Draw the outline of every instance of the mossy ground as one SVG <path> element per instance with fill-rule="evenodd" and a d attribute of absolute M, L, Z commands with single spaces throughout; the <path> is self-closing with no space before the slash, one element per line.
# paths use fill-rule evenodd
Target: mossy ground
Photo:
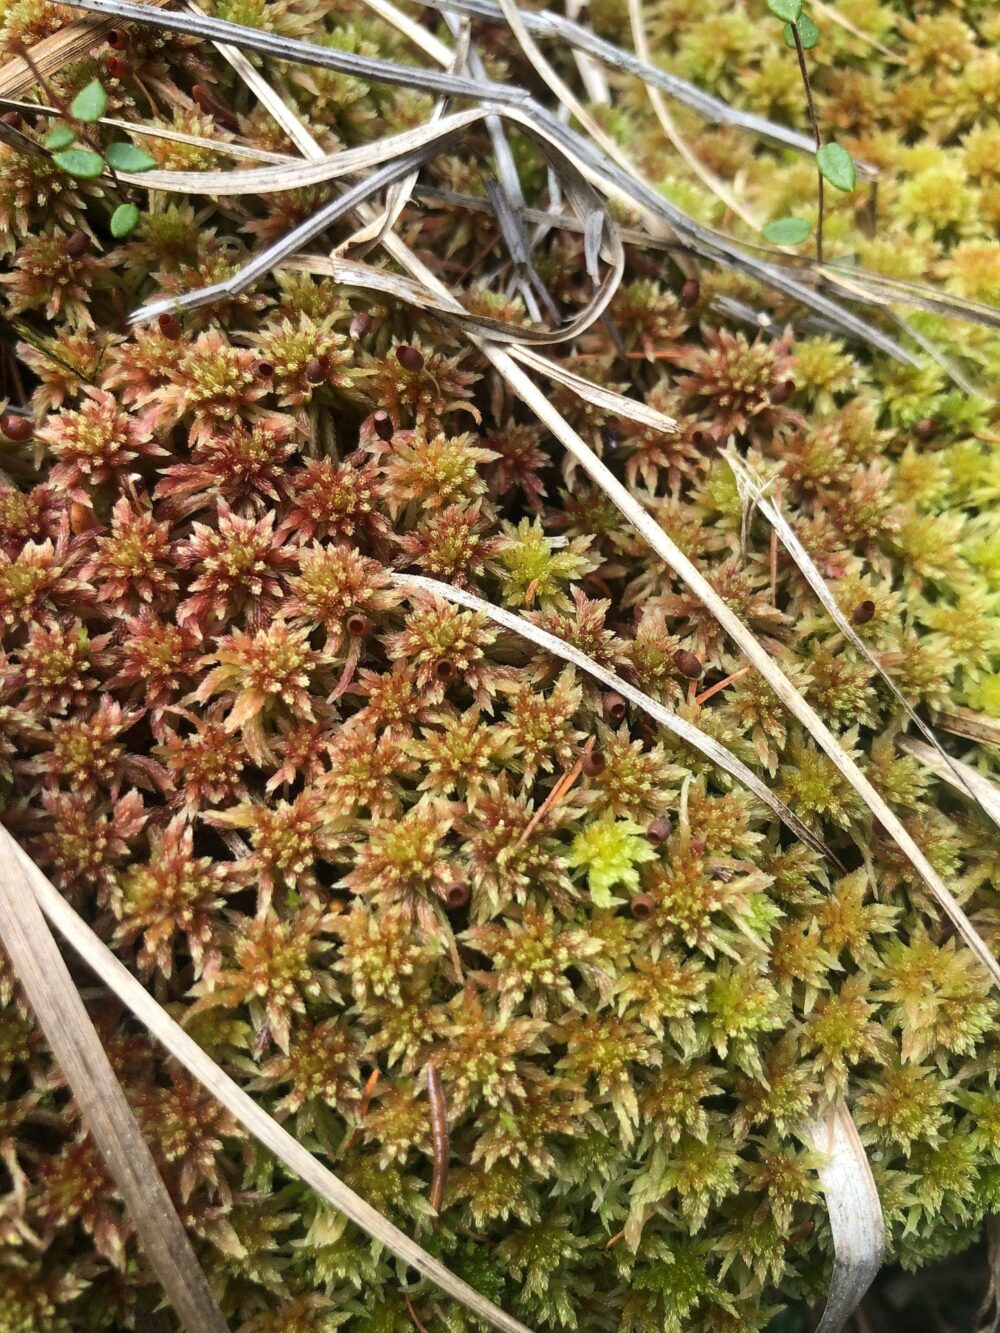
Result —
<path fill-rule="evenodd" d="M 752 671 L 700 702 L 696 696 L 744 667 L 718 627 L 461 338 L 438 322 L 286 267 L 246 295 L 166 327 L 123 332 L 122 314 L 147 297 L 212 282 L 316 206 L 320 191 L 223 201 L 157 196 L 128 241 L 110 239 L 111 192 L 0 147 L 0 320 L 8 396 L 23 384 L 37 423 L 34 441 L 4 441 L 0 458 L 0 756 L 4 820 L 80 911 L 221 1064 L 364 1196 L 479 1289 L 534 1328 L 712 1333 L 761 1329 L 782 1304 L 822 1295 L 832 1252 L 814 1166 L 794 1128 L 817 1099 L 846 1096 L 866 1142 L 885 1210 L 892 1257 L 915 1268 L 969 1244 L 1000 1195 L 997 1006 L 978 963 L 954 939 L 894 845 Z M 843 341 L 743 279 L 706 267 L 693 305 L 670 258 L 633 247 L 611 316 L 567 352 L 569 366 L 679 418 L 676 438 L 603 415 L 559 388 L 554 401 L 752 628 L 892 804 L 993 948 L 1000 947 L 997 843 L 985 821 L 894 747 L 902 720 L 872 667 L 846 643 L 792 565 L 758 522 L 742 552 L 740 504 L 722 449 L 730 438 L 779 486 L 783 506 L 847 615 L 874 604 L 861 633 L 914 705 L 1000 712 L 997 335 L 918 313 L 912 322 L 985 390 L 970 397 L 932 360 L 915 372 Z M 862 195 L 834 197 L 825 230 L 830 253 L 979 300 L 1000 301 L 999 21 L 986 4 L 905 6 L 846 0 L 838 10 L 878 45 L 825 20 L 811 63 L 821 121 L 882 173 L 874 231 Z M 233 1328 L 248 1333 L 403 1333 L 414 1311 L 432 1333 L 473 1328 L 471 1319 L 404 1273 L 241 1136 L 237 1126 L 81 975 L 102 1033 Z M 131 1330 L 159 1296 L 46 1047 L 6 973 L 0 980 L 0 1331 Z M 485 618 L 391 586 L 391 567 L 449 580 L 527 614 L 726 743 L 831 843 L 848 868 L 838 875 L 696 754 Z M 740 105 L 802 128 L 806 110 L 795 62 L 762 5 L 661 0 L 647 8 L 652 45 L 667 68 Z M 109 77 L 105 47 L 55 80 L 68 93 L 100 73 L 116 114 L 285 151 L 283 136 L 208 48 L 135 33 L 123 77 Z M 361 143 L 428 118 L 428 97 L 290 65 L 269 72 L 326 148 Z M 815 210 L 812 165 L 677 113 L 691 148 L 765 220 Z M 414 63 L 404 40 L 352 2 L 215 3 L 219 16 Z M 614 78 L 609 127 L 652 180 L 701 219 L 748 236 L 666 147 L 639 84 Z M 461 284 L 498 237 L 492 219 L 436 204 L 407 210 L 401 233 L 448 281 Z M 441 1218 L 431 1216 L 427 1060 L 441 1071 L 451 1129 L 451 1169 Z M 580 241 L 554 233 L 536 255 L 540 275 L 565 309 L 589 297 Z M 425 173 L 439 189 L 483 193 L 487 139 L 474 137 Z M 0 3 L 4 40 L 34 42 L 72 17 L 61 5 Z M 513 42 L 493 29 L 483 48 L 494 76 L 533 81 Z M 755 336 L 716 304 L 723 296 L 769 312 L 782 336 Z M 600 756 L 539 822 L 531 817 L 589 742 Z M 209 150 L 146 138 L 161 166 L 219 165 Z M 589 15 L 598 32 L 630 45 L 619 0 L 600 0 Z M 528 202 L 545 202 L 544 164 L 516 140 Z M 519 321 L 519 301 L 477 294 L 477 308 Z M 207 112 L 190 94 L 207 83 L 236 120 Z M 704 665 L 694 686 L 674 661 L 679 649 Z"/>

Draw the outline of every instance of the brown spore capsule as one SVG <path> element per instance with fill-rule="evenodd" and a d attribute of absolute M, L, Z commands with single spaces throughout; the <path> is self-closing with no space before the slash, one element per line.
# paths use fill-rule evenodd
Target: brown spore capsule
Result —
<path fill-rule="evenodd" d="M 916 438 L 924 442 L 931 440 L 936 434 L 938 429 L 938 425 L 937 421 L 931 418 L 924 418 L 915 422 L 912 428 L 912 432 Z"/>
<path fill-rule="evenodd" d="M 585 776 L 593 778 L 598 777 L 605 771 L 607 764 L 606 756 L 599 751 L 592 750 L 585 754 L 581 761 L 581 770 Z"/>
<path fill-rule="evenodd" d="M 326 379 L 328 363 L 325 357 L 313 357 L 306 365 L 304 369 L 304 374 L 307 381 L 311 384 L 316 385 L 321 383 Z"/>
<path fill-rule="evenodd" d="M 34 432 L 34 425 L 31 418 L 11 412 L 5 412 L 0 417 L 0 429 L 5 437 L 12 441 L 20 443 L 32 439 Z"/>
<path fill-rule="evenodd" d="M 653 846 L 659 846 L 666 842 L 672 831 L 672 823 L 668 816 L 662 816 L 653 820 L 647 828 L 647 839 Z"/>
<path fill-rule="evenodd" d="M 165 312 L 158 317 L 157 322 L 160 333 L 169 340 L 176 341 L 180 339 L 183 333 L 183 328 L 179 321 L 171 314 Z"/>
<path fill-rule="evenodd" d="M 421 352 L 413 346 L 406 344 L 401 344 L 395 348 L 396 359 L 404 369 L 413 373 L 419 372 L 424 368 L 425 360 Z"/>
<path fill-rule="evenodd" d="M 685 649 L 678 649 L 673 655 L 673 661 L 678 671 L 688 679 L 696 680 L 701 678 L 704 672 L 703 664 L 695 654 Z"/>
<path fill-rule="evenodd" d="M 258 359 L 254 364 L 253 368 L 254 374 L 258 379 L 269 380 L 273 378 L 275 369 L 273 364 L 265 359 Z"/>
<path fill-rule="evenodd" d="M 392 440 L 394 433 L 394 424 L 390 415 L 384 410 L 378 410 L 373 414 L 372 423 L 376 434 L 382 441 L 387 443 Z"/>
<path fill-rule="evenodd" d="M 349 328 L 349 335 L 351 339 L 358 339 L 364 337 L 370 329 L 373 323 L 372 316 L 366 312 L 357 312 L 352 319 Z"/>
<path fill-rule="evenodd" d="M 371 626 L 369 619 L 362 613 L 358 612 L 354 612 L 347 618 L 346 627 L 351 635 L 357 638 L 365 637 L 369 633 Z"/>
<path fill-rule="evenodd" d="M 876 610 L 874 602 L 870 599 L 866 599 L 858 604 L 854 609 L 851 616 L 852 622 L 856 625 L 860 626 L 868 623 L 873 619 Z"/>
<path fill-rule="evenodd" d="M 452 681 L 457 674 L 457 670 L 453 662 L 446 658 L 442 658 L 435 662 L 433 669 L 433 674 L 436 680 L 443 684 Z"/>
<path fill-rule="evenodd" d="M 123 51 L 128 49 L 130 44 L 130 39 L 128 34 L 124 29 L 114 28 L 107 33 L 107 43 L 114 49 L 118 51 Z"/>
<path fill-rule="evenodd" d="M 467 882 L 457 881 L 447 887 L 445 891 L 445 900 L 449 910 L 460 910 L 470 901 L 471 891 Z"/>
<path fill-rule="evenodd" d="M 107 68 L 110 75 L 119 80 L 124 80 L 130 77 L 132 73 L 131 63 L 126 58 L 116 55 L 108 56 L 107 64 Z"/>
<path fill-rule="evenodd" d="M 774 405 L 781 405 L 785 403 L 792 397 L 796 390 L 796 386 L 794 380 L 788 379 L 778 384 L 771 389 L 769 393 L 769 400 Z"/>
<path fill-rule="evenodd" d="M 685 309 L 689 309 L 696 305 L 700 298 L 701 291 L 700 286 L 700 282 L 694 278 L 689 278 L 682 285 L 679 298 L 680 305 Z"/>
<path fill-rule="evenodd" d="M 610 720 L 616 724 L 621 722 L 625 719 L 627 708 L 625 699 L 619 694 L 615 692 L 607 692 L 604 697 L 603 704 L 605 713 Z"/>
<path fill-rule="evenodd" d="M 6 124 L 14 128 L 18 128 L 23 124 L 23 119 L 20 113 L 16 110 L 12 110 L 2 114 L 0 118 Z"/>
<path fill-rule="evenodd" d="M 90 239 L 86 232 L 81 229 L 76 229 L 67 238 L 65 249 L 68 256 L 72 259 L 78 259 L 85 255 L 90 248 Z"/>
<path fill-rule="evenodd" d="M 648 921 L 653 915 L 655 911 L 655 904 L 652 898 L 645 894 L 635 894 L 630 900 L 629 909 L 634 919 L 640 922 Z"/>

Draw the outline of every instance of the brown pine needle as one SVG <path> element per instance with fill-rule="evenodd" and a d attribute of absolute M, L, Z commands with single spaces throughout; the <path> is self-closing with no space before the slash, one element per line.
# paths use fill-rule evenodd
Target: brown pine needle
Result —
<path fill-rule="evenodd" d="M 747 666 L 731 674 L 722 680 L 717 682 L 701 693 L 696 696 L 694 702 L 701 705 L 718 693 L 747 674 L 751 668 Z"/>
<path fill-rule="evenodd" d="M 574 765 L 564 773 L 525 827 L 515 845 L 515 850 L 521 847 L 536 829 L 541 821 L 565 796 L 574 784 L 582 771 L 584 759 L 593 750 L 594 738 L 590 736 Z"/>

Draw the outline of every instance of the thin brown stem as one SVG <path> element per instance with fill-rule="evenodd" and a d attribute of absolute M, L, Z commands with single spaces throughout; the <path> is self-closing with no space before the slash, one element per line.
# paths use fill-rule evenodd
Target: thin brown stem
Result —
<path fill-rule="evenodd" d="M 101 157 L 110 176 L 115 190 L 123 202 L 129 202 L 130 197 L 125 191 L 117 174 L 111 165 L 104 157 L 99 135 L 90 124 L 81 121 L 74 117 L 69 106 L 38 66 L 28 48 L 22 43 L 18 42 L 14 47 L 15 54 L 25 61 L 52 104 L 64 119 L 70 122 L 79 136 L 91 150 Z"/>
<path fill-rule="evenodd" d="M 813 132 L 817 153 L 822 146 L 822 141 L 814 99 L 803 47 L 797 24 L 793 22 L 790 26 L 794 41 L 801 76 L 806 93 L 809 118 Z M 818 216 L 816 238 L 816 254 L 818 265 L 823 263 L 824 192 L 824 181 L 822 173 L 817 166 L 818 188 Z"/>

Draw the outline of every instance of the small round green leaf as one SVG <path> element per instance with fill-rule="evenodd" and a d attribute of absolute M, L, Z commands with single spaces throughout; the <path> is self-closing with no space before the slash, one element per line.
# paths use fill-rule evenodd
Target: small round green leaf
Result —
<path fill-rule="evenodd" d="M 811 50 L 817 45 L 820 39 L 820 30 L 810 16 L 803 11 L 797 21 L 796 25 L 802 47 L 806 50 Z M 792 28 L 790 24 L 786 24 L 784 30 L 784 39 L 787 46 L 794 49 L 795 42 Z"/>
<path fill-rule="evenodd" d="M 53 152 L 58 152 L 70 147 L 76 141 L 76 133 L 67 125 L 58 125 L 50 132 L 44 140 L 45 146 Z"/>
<path fill-rule="evenodd" d="M 149 171 L 157 166 L 156 160 L 143 149 L 127 142 L 116 142 L 108 145 L 105 151 L 105 159 L 114 170 L 135 174 Z"/>
<path fill-rule="evenodd" d="M 64 151 L 53 153 L 53 160 L 59 168 L 71 175 L 86 179 L 91 179 L 101 176 L 104 170 L 104 161 L 97 153 L 87 149 L 69 148 Z"/>
<path fill-rule="evenodd" d="M 796 23 L 802 11 L 802 0 L 767 0 L 767 7 L 774 16 L 786 23 Z"/>
<path fill-rule="evenodd" d="M 812 225 L 807 219 L 795 217 L 787 217 L 772 221 L 763 228 L 763 235 L 766 240 L 775 245 L 794 245 L 799 244 L 809 236 L 812 230 Z"/>
<path fill-rule="evenodd" d="M 113 214 L 110 223 L 110 229 L 114 237 L 121 238 L 128 236 L 136 227 L 140 218 L 140 211 L 134 204 L 126 203 L 118 207 Z"/>
<path fill-rule="evenodd" d="M 80 121 L 90 123 L 98 121 L 106 112 L 108 101 L 106 92 L 98 79 L 93 79 L 76 96 L 71 103 L 70 110 L 73 117 Z"/>
<path fill-rule="evenodd" d="M 846 192 L 852 190 L 856 183 L 856 175 L 854 163 L 849 153 L 839 143 L 831 142 L 822 146 L 816 153 L 818 167 L 823 177 L 836 188 Z"/>

